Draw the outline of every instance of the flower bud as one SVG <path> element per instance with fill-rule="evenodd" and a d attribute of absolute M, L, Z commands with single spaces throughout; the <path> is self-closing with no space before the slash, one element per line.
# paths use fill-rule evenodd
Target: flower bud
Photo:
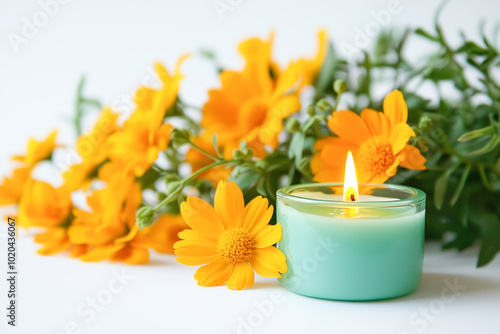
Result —
<path fill-rule="evenodd" d="M 285 127 L 288 132 L 296 132 L 300 131 L 300 122 L 295 118 L 288 118 L 286 122 Z"/>
<path fill-rule="evenodd" d="M 315 115 L 315 111 L 314 104 L 313 106 L 312 104 L 308 106 L 307 110 L 307 114 L 311 116 L 314 116 Z"/>
<path fill-rule="evenodd" d="M 428 152 L 430 148 L 431 144 L 429 140 L 425 138 L 421 137 L 419 138 L 418 139 L 416 145 L 421 152 L 424 153 Z"/>
<path fill-rule="evenodd" d="M 142 206 L 136 213 L 136 220 L 138 225 L 140 229 L 151 226 L 154 222 L 155 212 L 155 210 L 147 206 Z"/>
<path fill-rule="evenodd" d="M 242 149 L 236 150 L 233 151 L 233 157 L 235 160 L 250 161 L 252 160 L 253 154 L 251 150 L 247 148 L 246 149 Z"/>
<path fill-rule="evenodd" d="M 333 88 L 336 94 L 340 94 L 344 93 L 347 89 L 347 85 L 345 81 L 340 79 L 336 79 L 333 85 Z"/>
<path fill-rule="evenodd" d="M 333 111 L 333 107 L 328 101 L 324 99 L 320 99 L 316 104 L 316 108 L 322 112 L 329 113 Z"/>
<path fill-rule="evenodd" d="M 426 133 L 430 131 L 431 130 L 433 126 L 433 122 L 432 119 L 427 116 L 422 116 L 419 121 L 418 128 L 424 132 Z"/>
<path fill-rule="evenodd" d="M 171 137 L 172 144 L 174 148 L 178 148 L 185 144 L 189 142 L 190 138 L 190 133 L 188 130 L 184 129 L 173 129 Z"/>

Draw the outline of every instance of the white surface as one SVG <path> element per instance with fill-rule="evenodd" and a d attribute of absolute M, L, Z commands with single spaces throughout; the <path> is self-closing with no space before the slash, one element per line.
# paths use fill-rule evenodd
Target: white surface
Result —
<path fill-rule="evenodd" d="M 274 279 L 257 278 L 253 289 L 233 292 L 225 287 L 198 287 L 193 278 L 195 268 L 180 265 L 169 255 L 155 256 L 150 264 L 145 266 L 131 266 L 114 263 L 83 263 L 65 256 L 42 257 L 35 254 L 37 246 L 27 236 L 20 238 L 19 281 L 19 326 L 14 330 L 7 328 L 3 314 L 1 315 L 0 333 L 63 333 L 68 323 L 74 322 L 83 333 L 101 334 L 164 333 L 342 333 L 403 334 L 424 333 L 466 333 L 497 334 L 500 328 L 500 257 L 486 268 L 475 269 L 476 251 L 470 250 L 460 254 L 453 251 L 442 252 L 436 244 L 428 244 L 425 253 L 423 282 L 416 292 L 407 296 L 390 300 L 371 302 L 342 302 L 313 299 L 288 292 Z M 118 294 L 112 294 L 112 300 L 88 323 L 89 315 L 79 315 L 77 308 L 89 298 L 106 297 L 108 286 L 116 271 L 134 277 Z M 456 280 L 459 286 L 459 296 L 445 290 L 447 301 L 441 296 L 444 289 Z M 2 278 L 0 286 L 3 306 L 5 285 Z M 263 313 L 255 303 L 268 306 Z M 278 296 L 278 302 L 269 307 L 270 302 Z M 240 327 L 243 321 L 247 324 L 247 328 Z M 87 305 L 81 311 L 90 310 Z M 3 241 L 0 247 L 5 250 Z M 117 289 L 120 284 L 113 283 Z"/>
<path fill-rule="evenodd" d="M 23 152 L 28 136 L 44 137 L 53 128 L 60 128 L 61 142 L 72 143 L 74 133 L 65 120 L 72 116 L 76 84 L 83 73 L 87 76 L 86 94 L 110 105 L 124 104 L 136 86 L 148 79 L 152 62 L 159 59 L 171 68 L 181 54 L 207 46 L 216 51 L 222 64 L 233 68 L 242 65 L 236 50 L 238 41 L 251 36 L 266 37 L 272 28 L 276 31 L 275 56 L 283 63 L 298 56 L 314 54 L 315 46 L 315 30 L 325 26 L 336 42 L 352 44 L 357 28 L 364 29 L 373 19 L 371 12 L 386 9 L 390 1 L 277 1 L 242 1 L 220 21 L 211 0 L 183 1 L 161 0 L 121 1 L 74 0 L 65 5 L 16 53 L 9 43 L 7 33 L 20 33 L 24 17 L 30 19 L 41 10 L 38 0 L 24 1 L 0 0 L 0 175 L 10 173 L 11 165 L 6 161 L 11 154 Z M 471 250 L 459 255 L 452 251 L 442 253 L 434 246 L 427 248 L 424 282 L 418 292 L 406 297 L 382 302 L 364 303 L 331 302 L 306 298 L 285 292 L 275 280 L 258 280 L 254 289 L 240 292 L 230 291 L 226 288 L 198 288 L 192 278 L 194 268 L 181 266 L 168 256 L 157 257 L 147 266 L 133 267 L 107 263 L 86 264 L 64 256 L 42 257 L 35 254 L 35 247 L 30 238 L 20 239 L 20 326 L 14 330 L 6 328 L 3 310 L 0 316 L 0 333 L 61 333 L 72 320 L 86 333 L 237 333 L 239 319 L 255 316 L 257 309 L 253 303 L 270 299 L 274 290 L 284 292 L 285 302 L 277 306 L 258 328 L 251 328 L 250 333 L 415 333 L 498 333 L 500 326 L 500 259 L 484 269 L 474 269 L 476 253 Z M 468 35 L 476 36 L 480 19 L 486 19 L 488 32 L 497 23 L 500 4 L 497 0 L 450 1 L 441 17 L 442 26 L 455 44 L 458 40 L 458 30 L 464 30 Z M 186 78 L 181 89 L 182 97 L 190 103 L 201 105 L 206 97 L 207 88 L 219 85 L 209 63 L 194 58 L 183 67 Z M 77 314 L 77 307 L 106 288 L 113 276 L 113 270 L 123 270 L 136 278 L 89 323 Z M 406 25 L 431 27 L 434 10 L 439 2 L 431 0 L 415 1 L 401 0 L 402 12 L 391 17 L 390 24 L 401 27 Z M 437 305 L 446 280 L 456 279 L 467 286 L 466 290 L 451 303 L 421 332 L 421 325 L 412 326 L 409 319 L 414 314 Z M 0 271 L 0 309 L 4 310 L 6 286 Z M 410 53 L 420 54 L 429 50 L 420 48 L 416 39 Z M 56 181 L 55 173 L 42 171 L 40 177 Z M 6 249 L 2 239 L 0 255 Z"/>
<path fill-rule="evenodd" d="M 25 18 L 30 21 L 42 10 L 39 1 L 45 2 L 53 0 L 32 0 L 18 1 L 0 0 L 0 174 L 7 174 L 12 167 L 5 163 L 11 154 L 23 152 L 28 136 L 44 137 L 54 128 L 60 128 L 62 142 L 72 144 L 74 133 L 67 120 L 73 116 L 75 92 L 79 78 L 85 73 L 87 79 L 86 94 L 98 98 L 106 105 L 112 105 L 130 111 L 126 104 L 135 88 L 144 82 L 152 83 L 150 72 L 154 61 L 159 60 L 171 68 L 181 54 L 198 50 L 203 47 L 216 51 L 221 63 L 230 68 L 239 68 L 242 64 L 236 45 L 245 38 L 256 36 L 266 38 L 272 29 L 276 31 L 274 56 L 283 64 L 297 57 L 313 55 L 316 48 L 316 31 L 321 27 L 325 27 L 338 46 L 342 44 L 354 46 L 357 30 L 371 27 L 375 21 L 373 14 L 387 9 L 392 0 L 315 1 L 297 0 L 199 0 L 193 1 L 153 0 L 130 1 L 66 0 L 68 4 L 60 5 L 58 12 L 24 45 L 16 52 L 9 41 L 8 33 L 21 34 Z M 463 30 L 470 36 L 477 38 L 480 20 L 486 20 L 485 31 L 491 31 L 499 19 L 500 2 L 496 0 L 462 0 L 449 2 L 441 16 L 442 27 L 454 45 L 460 41 L 458 31 Z M 181 88 L 181 96 L 192 104 L 201 105 L 207 97 L 207 88 L 219 86 L 212 65 L 199 59 L 191 59 L 182 67 L 186 77 Z M 440 2 L 432 0 L 413 1 L 399 0 L 401 12 L 388 18 L 388 24 L 395 27 L 422 26 L 431 30 L 435 9 Z M 415 37 L 408 52 L 414 58 L 431 50 L 422 47 L 422 39 Z M 215 1 L 238 4 L 220 19 L 213 5 Z M 64 166 L 66 158 L 61 157 L 59 162 Z"/>

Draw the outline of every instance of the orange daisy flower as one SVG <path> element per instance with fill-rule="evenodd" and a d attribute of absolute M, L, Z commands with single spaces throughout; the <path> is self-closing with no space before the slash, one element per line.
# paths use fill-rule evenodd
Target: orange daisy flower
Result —
<path fill-rule="evenodd" d="M 326 34 L 322 31 L 319 35 L 320 49 L 316 57 L 309 59 L 301 59 L 289 65 L 285 70 L 281 70 L 271 58 L 273 34 L 267 42 L 254 37 L 239 44 L 239 50 L 246 62 L 244 69 L 240 72 L 227 70 L 221 73 L 220 77 L 222 88 L 209 90 L 209 99 L 203 108 L 203 118 L 201 124 L 210 138 L 216 132 L 225 158 L 232 158 L 232 152 L 240 146 L 241 141 L 245 140 L 258 158 L 266 155 L 266 145 L 274 149 L 278 144 L 278 136 L 283 127 L 283 119 L 297 112 L 300 108 L 298 90 L 303 86 L 312 84 L 320 68 L 326 53 Z"/>
<path fill-rule="evenodd" d="M 417 148 L 408 144 L 409 138 L 416 135 L 407 123 L 408 110 L 401 91 L 395 90 L 384 99 L 383 106 L 384 113 L 365 108 L 360 115 L 350 111 L 342 110 L 333 113 L 328 123 L 329 127 L 338 137 L 330 137 L 318 140 L 315 145 L 317 152 L 311 162 L 311 166 L 315 181 L 322 182 L 343 182 L 345 162 L 348 150 L 352 151 L 356 167 L 358 182 L 363 183 L 382 183 L 396 174 L 398 166 L 416 170 L 424 170 L 426 160 Z"/>
<path fill-rule="evenodd" d="M 273 245 L 281 239 L 282 231 L 280 224 L 267 225 L 273 214 L 273 206 L 268 207 L 268 200 L 258 196 L 245 206 L 242 190 L 233 182 L 220 181 L 215 194 L 215 203 L 213 207 L 200 198 L 189 196 L 186 202 L 181 203 L 181 214 L 191 229 L 180 232 L 179 236 L 182 240 L 174 244 L 175 253 L 180 263 L 193 266 L 204 265 L 197 270 L 194 276 L 200 286 L 215 286 L 222 285 L 227 282 L 228 288 L 238 290 L 254 285 L 254 270 L 263 277 L 281 277 L 281 273 L 287 272 L 286 258 L 283 253 Z"/>

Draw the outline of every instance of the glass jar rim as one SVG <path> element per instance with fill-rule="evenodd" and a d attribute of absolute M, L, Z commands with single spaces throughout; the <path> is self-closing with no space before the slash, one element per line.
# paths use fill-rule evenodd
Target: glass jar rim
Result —
<path fill-rule="evenodd" d="M 328 199 L 309 198 L 295 195 L 291 193 L 297 189 L 306 188 L 323 188 L 343 186 L 345 183 L 337 182 L 335 183 L 311 183 L 297 184 L 281 188 L 277 192 L 277 198 L 298 202 L 314 204 L 320 204 L 333 206 L 350 207 L 375 207 L 382 208 L 398 207 L 412 205 L 422 202 L 426 200 L 426 195 L 423 191 L 416 188 L 401 185 L 387 184 L 359 183 L 358 186 L 364 186 L 390 189 L 396 191 L 403 192 L 412 196 L 404 199 L 399 199 L 383 201 L 365 201 L 351 202 L 338 200 Z"/>

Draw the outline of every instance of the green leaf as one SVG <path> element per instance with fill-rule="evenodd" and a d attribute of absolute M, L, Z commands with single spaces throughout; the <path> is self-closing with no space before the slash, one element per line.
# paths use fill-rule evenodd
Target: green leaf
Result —
<path fill-rule="evenodd" d="M 471 219 L 480 227 L 482 238 L 482 242 L 477 263 L 477 267 L 481 267 L 486 265 L 493 260 L 495 256 L 500 250 L 500 221 L 498 215 L 490 212 L 486 212 L 484 208 L 482 209 L 477 208 L 475 214 L 471 215 Z"/>
<path fill-rule="evenodd" d="M 294 156 L 295 160 L 295 164 L 298 169 L 299 167 L 300 161 L 302 160 L 303 148 L 304 147 L 305 135 L 304 133 L 300 133 L 300 135 L 296 144 L 295 149 Z"/>
<path fill-rule="evenodd" d="M 437 37 L 432 35 L 424 30 L 420 28 L 419 28 L 415 30 L 415 34 L 419 35 L 430 40 L 435 41 L 439 41 L 439 37 L 438 39 Z"/>
<path fill-rule="evenodd" d="M 150 187 L 154 186 L 155 181 L 160 177 L 161 173 L 161 172 L 153 168 L 149 168 L 138 180 L 142 190 L 146 189 Z"/>
<path fill-rule="evenodd" d="M 267 193 L 265 182 L 265 178 L 263 177 L 261 177 L 258 181 L 256 189 L 259 194 L 264 197 L 267 197 L 268 194 Z"/>
<path fill-rule="evenodd" d="M 472 152 L 469 153 L 470 156 L 477 156 L 485 154 L 495 149 L 500 143 L 500 136 L 496 135 L 493 135 L 488 143 L 481 148 Z"/>
<path fill-rule="evenodd" d="M 320 70 L 315 80 L 315 84 L 314 85 L 316 90 L 316 94 L 314 100 L 318 100 L 319 96 L 323 96 L 331 86 L 333 82 L 334 71 L 335 71 L 337 61 L 335 56 L 333 44 L 329 42 L 327 54 Z"/>
<path fill-rule="evenodd" d="M 438 66 L 432 69 L 430 73 L 426 75 L 426 77 L 434 81 L 451 80 L 455 79 L 459 76 L 460 76 L 461 71 L 459 67 L 454 62 L 450 61 L 447 62 L 447 63 L 442 66 Z"/>
<path fill-rule="evenodd" d="M 487 55 L 491 52 L 489 50 L 481 47 L 474 42 L 470 41 L 468 41 L 462 45 L 456 52 L 458 53 L 465 52 L 474 55 L 482 56 Z"/>
<path fill-rule="evenodd" d="M 492 125 L 490 125 L 490 126 L 465 133 L 458 138 L 457 141 L 462 142 L 466 142 L 476 138 L 482 137 L 483 136 L 492 135 L 496 133 L 496 128 Z"/>
<path fill-rule="evenodd" d="M 455 233 L 455 238 L 452 240 L 444 244 L 442 248 L 447 249 L 455 248 L 461 251 L 465 249 L 474 244 L 474 242 L 478 236 L 477 228 L 474 226 L 453 226 L 453 227 L 451 232 Z"/>
<path fill-rule="evenodd" d="M 450 206 L 454 206 L 460 195 L 467 180 L 471 168 L 471 164 L 467 164 L 463 171 L 458 185 L 457 186 L 455 191 L 450 202 Z"/>
<path fill-rule="evenodd" d="M 291 141 L 290 144 L 288 152 L 288 157 L 295 160 L 295 163 L 297 167 L 302 157 L 303 150 L 305 138 L 305 133 L 301 132 L 296 132 L 293 136 Z"/>
<path fill-rule="evenodd" d="M 198 51 L 198 54 L 203 57 L 210 60 L 214 60 L 216 57 L 215 58 L 215 54 L 212 50 L 206 49 L 202 49 Z"/>
<path fill-rule="evenodd" d="M 448 184 L 448 181 L 450 176 L 458 166 L 458 164 L 455 164 L 455 165 L 446 170 L 440 177 L 436 180 L 434 188 L 434 204 L 439 211 L 442 207 L 445 197 Z"/>
<path fill-rule="evenodd" d="M 231 180 L 235 182 L 241 189 L 247 189 L 255 183 L 262 176 L 252 168 L 249 166 L 242 165 L 244 166 L 237 166 L 234 170 L 231 175 Z"/>
<path fill-rule="evenodd" d="M 223 157 L 219 149 L 217 137 L 217 133 L 214 133 L 213 137 L 212 138 L 212 143 L 218 157 L 222 158 Z"/>
<path fill-rule="evenodd" d="M 265 168 L 267 172 L 286 171 L 289 167 L 291 162 L 289 157 L 283 152 L 275 151 L 275 152 L 269 155 L 265 158 L 266 164 L 267 162 L 267 167 Z"/>

